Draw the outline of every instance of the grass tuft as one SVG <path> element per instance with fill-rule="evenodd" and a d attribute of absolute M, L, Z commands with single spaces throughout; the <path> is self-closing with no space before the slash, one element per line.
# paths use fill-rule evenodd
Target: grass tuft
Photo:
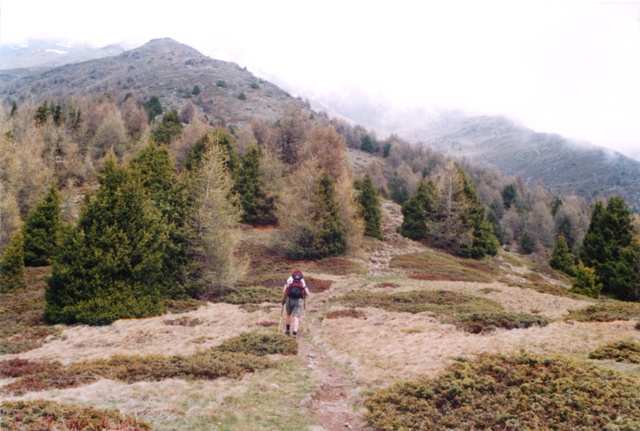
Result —
<path fill-rule="evenodd" d="M 633 378 L 587 363 L 559 357 L 485 355 L 475 360 L 456 362 L 434 380 L 423 378 L 401 383 L 369 393 L 364 404 L 367 410 L 366 419 L 375 431 L 386 431 L 404 429 L 418 431 L 449 429 L 506 431 L 519 429 L 528 430 L 586 431 L 595 429 L 628 431 L 640 429 L 640 384 Z"/>
<path fill-rule="evenodd" d="M 145 422 L 131 416 L 123 416 L 115 409 L 97 409 L 90 407 L 84 408 L 71 405 L 60 404 L 53 401 L 40 400 L 32 401 L 4 401 L 0 404 L 2 412 L 2 428 L 9 430 L 34 431 L 57 430 L 105 430 L 136 431 L 151 430 L 151 426 Z"/>

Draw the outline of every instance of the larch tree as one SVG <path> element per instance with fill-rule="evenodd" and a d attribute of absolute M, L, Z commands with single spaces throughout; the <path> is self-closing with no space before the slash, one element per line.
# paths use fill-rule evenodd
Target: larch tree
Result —
<path fill-rule="evenodd" d="M 62 227 L 61 208 L 61 197 L 56 185 L 55 181 L 52 181 L 44 197 L 29 214 L 22 228 L 24 241 L 24 262 L 26 266 L 45 266 L 49 265 L 57 247 Z"/>

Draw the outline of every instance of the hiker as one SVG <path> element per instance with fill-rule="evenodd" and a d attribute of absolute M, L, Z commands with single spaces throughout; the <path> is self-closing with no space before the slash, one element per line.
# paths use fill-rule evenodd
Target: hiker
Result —
<path fill-rule="evenodd" d="M 304 304 L 304 298 L 309 295 L 309 290 L 303 277 L 303 273 L 299 270 L 295 270 L 289 278 L 287 279 L 282 292 L 282 302 L 283 308 L 286 303 L 286 328 L 285 335 L 290 335 L 296 339 L 299 326 L 300 315 Z M 293 315 L 293 331 L 291 334 L 291 319 Z"/>

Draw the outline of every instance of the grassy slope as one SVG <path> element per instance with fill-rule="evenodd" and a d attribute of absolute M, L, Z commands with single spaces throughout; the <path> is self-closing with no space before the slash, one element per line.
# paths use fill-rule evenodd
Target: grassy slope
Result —
<path fill-rule="evenodd" d="M 28 393 L 20 398 L 7 395 L 7 399 L 53 399 L 60 402 L 103 408 L 117 408 L 125 415 L 136 415 L 150 423 L 155 430 L 225 430 L 242 429 L 297 430 L 344 429 L 344 423 L 329 423 L 327 418 L 310 406 L 328 386 L 350 388 L 332 400 L 324 401 L 324 409 L 346 409 L 349 414 L 359 416 L 363 391 L 387 385 L 397 380 L 424 375 L 435 378 L 455 358 L 497 352 L 549 354 L 560 353 L 583 359 L 592 351 L 614 341 L 640 342 L 640 331 L 636 330 L 634 321 L 581 322 L 577 319 L 565 320 L 570 310 L 588 308 L 594 301 L 562 294 L 567 282 L 565 278 L 539 270 L 523 256 L 501 253 L 497 257 L 478 262 L 458 259 L 405 240 L 395 234 L 398 208 L 385 204 L 385 230 L 387 238 L 384 242 L 366 241 L 361 251 L 344 259 L 333 259 L 321 262 L 288 262 L 278 258 L 265 247 L 273 230 L 252 230 L 247 232 L 245 251 L 251 253 L 253 272 L 246 285 L 260 285 L 277 291 L 293 266 L 304 270 L 313 292 L 314 285 L 320 287 L 308 302 L 302 327 L 301 352 L 297 357 L 272 355 L 279 365 L 236 379 L 221 379 L 210 381 L 179 379 L 129 384 L 102 379 L 89 386 Z M 139 320 L 123 320 L 106 327 L 59 327 L 60 333 L 53 331 L 42 347 L 16 354 L 2 353 L 0 361 L 17 357 L 33 360 L 56 360 L 68 364 L 87 359 L 105 358 L 117 353 L 184 355 L 215 346 L 245 331 L 276 331 L 277 325 L 261 328 L 259 322 L 280 322 L 280 304 L 274 303 L 251 309 L 234 304 L 208 303 L 194 311 Z M 415 314 L 368 307 L 358 309 L 358 313 L 336 312 L 350 307 L 338 299 L 348 293 L 362 290 L 392 294 L 426 290 L 443 291 L 477 296 L 508 312 L 538 315 L 554 320 L 548 326 L 508 331 L 500 329 L 480 335 L 460 331 L 443 316 L 429 311 Z M 640 366 L 609 361 L 604 364 L 640 377 Z M 42 290 L 42 273 L 31 272 L 31 296 Z M 42 307 L 41 302 L 30 300 L 31 308 Z M 11 322 L 5 319 L 1 323 L 4 330 Z M 3 316 L 9 315 L 3 298 Z"/>

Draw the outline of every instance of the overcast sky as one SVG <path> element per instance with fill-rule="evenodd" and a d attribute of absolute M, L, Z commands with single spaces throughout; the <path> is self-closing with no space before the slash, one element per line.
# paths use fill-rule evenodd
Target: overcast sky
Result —
<path fill-rule="evenodd" d="M 401 105 L 458 108 L 477 114 L 504 114 L 539 132 L 550 132 L 608 147 L 640 159 L 640 2 L 530 2 L 390 1 L 328 0 L 313 2 L 301 0 L 150 1 L 122 0 L 99 1 L 77 0 L 1 0 L 0 44 L 24 43 L 28 39 L 54 38 L 100 46 L 115 43 L 131 48 L 158 37 L 171 37 L 215 58 L 235 62 L 259 75 L 277 76 L 295 88 L 309 88 L 309 94 L 345 88 L 353 85 Z"/>

